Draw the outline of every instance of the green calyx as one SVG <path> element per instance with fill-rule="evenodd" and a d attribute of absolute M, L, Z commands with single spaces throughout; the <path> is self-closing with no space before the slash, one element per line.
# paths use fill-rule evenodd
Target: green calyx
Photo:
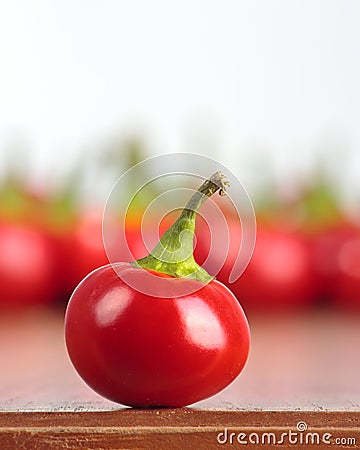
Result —
<path fill-rule="evenodd" d="M 166 274 L 174 277 L 191 279 L 205 283 L 209 282 L 214 278 L 209 274 L 200 266 L 196 262 L 193 256 L 193 246 L 196 215 L 203 203 L 218 190 L 220 195 L 225 195 L 225 187 L 230 184 L 220 172 L 216 172 L 207 180 L 203 183 L 190 199 L 178 218 L 172 226 L 164 233 L 159 242 L 151 252 L 147 256 L 132 263 L 134 266 Z"/>

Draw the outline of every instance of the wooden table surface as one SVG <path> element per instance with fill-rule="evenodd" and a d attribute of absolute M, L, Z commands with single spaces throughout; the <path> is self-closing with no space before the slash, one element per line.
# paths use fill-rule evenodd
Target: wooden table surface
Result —
<path fill-rule="evenodd" d="M 37 310 L 29 314 L 3 315 L 0 320 L 0 449 L 107 448 L 147 448 L 151 449 L 240 447 L 244 445 L 267 448 L 267 439 L 276 439 L 280 448 L 306 448 L 313 439 L 321 439 L 316 448 L 330 448 L 326 437 L 322 440 L 324 433 L 331 433 L 331 444 L 339 448 L 360 448 L 360 316 L 323 311 L 277 316 L 250 316 L 252 344 L 249 360 L 243 373 L 226 389 L 214 397 L 186 408 L 172 409 L 134 410 L 105 400 L 89 389 L 76 374 L 67 356 L 63 335 L 63 314 L 50 310 Z"/>

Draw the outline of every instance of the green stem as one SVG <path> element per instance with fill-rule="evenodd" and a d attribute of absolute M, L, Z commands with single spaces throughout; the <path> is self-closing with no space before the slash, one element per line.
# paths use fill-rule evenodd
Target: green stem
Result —
<path fill-rule="evenodd" d="M 217 172 L 203 183 L 190 199 L 177 220 L 163 235 L 158 243 L 148 256 L 138 260 L 133 263 L 134 266 L 170 275 L 176 277 L 192 279 L 202 282 L 207 283 L 213 279 L 205 270 L 196 263 L 193 256 L 193 245 L 196 214 L 204 202 L 218 190 L 220 195 L 225 195 L 225 187 L 230 184 L 220 172 Z"/>

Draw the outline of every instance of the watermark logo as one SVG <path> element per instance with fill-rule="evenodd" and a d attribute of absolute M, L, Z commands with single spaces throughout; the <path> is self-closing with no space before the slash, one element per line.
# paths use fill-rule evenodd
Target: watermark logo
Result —
<path fill-rule="evenodd" d="M 306 422 L 301 421 L 296 424 L 296 430 L 278 431 L 268 431 L 248 432 L 238 431 L 236 432 L 232 429 L 225 428 L 222 432 L 218 433 L 217 438 L 217 443 L 221 445 L 265 445 L 263 446 L 274 445 L 278 446 L 285 445 L 287 446 L 292 445 L 296 446 L 319 445 L 356 446 L 356 439 L 353 437 L 348 437 L 344 436 L 340 437 L 334 436 L 332 433 L 315 431 L 311 430 Z"/>
<path fill-rule="evenodd" d="M 228 278 L 230 284 L 238 280 L 248 265 L 254 249 L 256 237 L 256 221 L 253 205 L 247 192 L 236 174 L 222 163 L 206 156 L 192 153 L 171 153 L 147 159 L 134 166 L 122 175 L 115 184 L 108 198 L 103 214 L 103 240 L 108 259 L 114 270 L 123 281 L 134 289 L 148 295 L 162 297 L 171 297 L 191 294 L 202 287 L 200 283 L 188 281 L 179 283 L 179 279 L 159 277 L 148 271 L 143 270 L 141 276 L 134 276 L 133 272 L 126 271 L 121 261 L 134 261 L 138 258 L 126 232 L 126 223 L 134 219 L 141 223 L 141 241 L 147 253 L 151 252 L 155 244 L 159 241 L 160 225 L 171 214 L 179 213 L 200 185 L 214 173 L 220 171 L 230 184 L 225 197 L 227 212 L 238 221 L 238 237 L 241 242 Z M 202 206 L 198 214 L 210 232 L 211 240 L 207 256 L 202 265 L 206 269 L 211 266 L 211 275 L 216 276 L 222 268 L 229 255 L 229 251 L 234 249 L 234 232 L 230 232 L 227 217 L 222 206 L 223 199 L 217 199 L 218 195 L 213 195 Z M 114 225 L 114 216 L 122 220 L 122 226 Z"/>
<path fill-rule="evenodd" d="M 308 427 L 307 423 L 301 421 L 297 423 L 296 427 L 299 432 L 303 432 L 307 430 L 308 428 Z"/>

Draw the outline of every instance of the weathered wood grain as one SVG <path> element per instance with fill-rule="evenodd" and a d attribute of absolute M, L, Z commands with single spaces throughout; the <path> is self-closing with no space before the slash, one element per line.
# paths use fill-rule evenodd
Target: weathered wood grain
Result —
<path fill-rule="evenodd" d="M 270 443 L 281 443 L 281 448 L 305 448 L 299 444 L 302 435 L 303 442 L 315 443 L 316 448 L 329 448 L 329 444 L 340 448 L 358 448 L 360 441 L 359 414 L 355 413 L 313 412 L 209 411 L 183 408 L 175 410 L 136 410 L 126 409 L 121 411 L 64 413 L 0 413 L 0 448 L 5 449 L 25 448 L 30 449 L 75 449 L 79 448 L 98 449 L 140 448 L 149 449 L 180 449 L 193 448 L 206 449 L 241 445 L 237 440 L 238 435 L 250 447 L 256 439 L 267 449 Z M 299 423 L 306 423 L 307 429 L 303 431 L 296 429 Z M 344 445 L 336 445 L 336 439 L 340 440 Z M 322 442 L 326 432 L 326 441 Z"/>

